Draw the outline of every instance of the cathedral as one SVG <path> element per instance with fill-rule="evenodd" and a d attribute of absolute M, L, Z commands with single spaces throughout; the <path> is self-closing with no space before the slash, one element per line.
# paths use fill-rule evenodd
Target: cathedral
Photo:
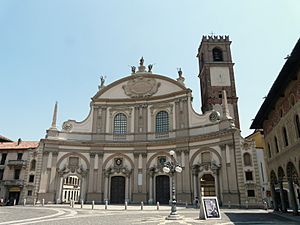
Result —
<path fill-rule="evenodd" d="M 237 98 L 234 73 L 230 47 L 231 42 L 228 36 L 203 36 L 197 54 L 199 65 L 199 83 L 201 90 L 202 114 L 198 114 L 192 107 L 192 91 L 186 86 L 183 72 L 179 68 L 177 80 L 153 71 L 153 65 L 145 65 L 142 57 L 138 66 L 131 66 L 131 74 L 119 77 L 121 78 L 107 85 L 102 77 L 98 92 L 91 98 L 89 115 L 82 121 L 68 120 L 63 123 L 62 129 L 57 128 L 56 123 L 58 108 L 56 103 L 53 115 L 53 120 L 45 138 L 41 140 L 32 159 L 37 161 L 36 180 L 31 199 L 45 199 L 45 202 L 67 203 L 72 200 L 77 201 L 103 203 L 107 201 L 111 204 L 134 203 L 169 204 L 172 198 L 172 183 L 175 183 L 177 204 L 191 204 L 201 196 L 217 196 L 220 205 L 236 207 L 259 207 L 263 201 L 254 142 L 241 138 Z M 173 160 L 177 161 L 182 170 L 172 175 L 163 171 L 164 164 Z M 26 198 L 26 190 L 21 198 Z"/>

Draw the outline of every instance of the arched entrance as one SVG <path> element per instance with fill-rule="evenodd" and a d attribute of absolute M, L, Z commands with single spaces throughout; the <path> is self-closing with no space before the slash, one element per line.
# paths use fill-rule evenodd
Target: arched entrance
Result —
<path fill-rule="evenodd" d="M 158 202 L 161 204 L 169 204 L 170 196 L 170 180 L 169 176 L 163 175 L 158 175 L 160 176 L 156 176 L 156 202 Z"/>
<path fill-rule="evenodd" d="M 215 179 L 213 178 L 215 177 L 210 174 L 205 174 L 200 178 L 201 196 L 216 196 Z"/>
<path fill-rule="evenodd" d="M 282 208 L 280 193 L 280 190 L 278 189 L 276 189 L 275 198 L 275 200 L 279 208 Z M 284 190 L 283 188 L 283 196 L 284 202 L 286 207 L 289 208 L 289 203 L 288 194 L 287 190 Z"/>
<path fill-rule="evenodd" d="M 117 204 L 123 204 L 125 201 L 125 177 L 121 176 L 114 176 L 112 177 L 111 178 L 110 198 L 110 203 Z"/>
<path fill-rule="evenodd" d="M 66 177 L 65 177 L 63 181 L 62 194 L 62 202 L 68 203 L 72 200 L 74 200 L 76 202 L 78 202 L 80 197 L 80 190 L 81 182 L 80 178 L 76 175 L 70 175 Z"/>

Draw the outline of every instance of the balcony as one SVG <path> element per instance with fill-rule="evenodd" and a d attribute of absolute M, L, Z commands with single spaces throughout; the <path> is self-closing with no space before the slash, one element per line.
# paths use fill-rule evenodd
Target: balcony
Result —
<path fill-rule="evenodd" d="M 5 180 L 4 183 L 5 186 L 18 186 L 23 187 L 24 185 L 24 180 Z"/>
<path fill-rule="evenodd" d="M 26 167 L 26 160 L 8 160 L 7 166 L 12 167 L 22 168 L 23 166 L 23 168 Z"/>

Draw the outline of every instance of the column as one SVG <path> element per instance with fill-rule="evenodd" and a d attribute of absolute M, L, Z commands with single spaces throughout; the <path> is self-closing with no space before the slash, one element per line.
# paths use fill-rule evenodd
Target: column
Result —
<path fill-rule="evenodd" d="M 133 173 L 134 171 L 133 187 L 133 192 L 136 193 L 138 192 L 138 176 L 139 160 L 139 156 L 140 154 L 138 153 L 134 153 L 134 169 Z"/>
<path fill-rule="evenodd" d="M 281 210 L 284 212 L 288 211 L 287 210 L 286 205 L 284 200 L 283 187 L 283 182 L 281 179 L 279 182 L 280 193 L 281 205 Z"/>
<path fill-rule="evenodd" d="M 146 176 L 147 170 L 146 166 L 147 162 L 147 155 L 146 153 L 142 153 L 142 166 L 141 164 L 142 172 L 142 192 L 145 193 L 147 192 L 146 183 Z"/>
<path fill-rule="evenodd" d="M 189 158 L 189 150 L 184 150 L 184 161 L 185 161 L 182 173 L 183 173 L 183 192 L 186 193 L 190 193 L 191 187 L 190 181 L 191 177 L 190 173 Z"/>
<path fill-rule="evenodd" d="M 153 203 L 153 172 L 150 172 L 149 175 L 149 198 L 148 203 L 151 204 Z"/>
<path fill-rule="evenodd" d="M 89 174 L 89 178 L 88 193 L 92 193 L 93 192 L 94 172 L 94 167 L 95 157 L 95 153 L 92 153 L 91 151 L 90 156 L 90 163 Z"/>
<path fill-rule="evenodd" d="M 197 182 L 198 184 L 198 179 L 196 170 L 193 170 L 193 175 L 194 189 L 194 198 L 197 197 L 199 198 L 200 197 L 198 191 L 198 187 Z"/>
<path fill-rule="evenodd" d="M 129 191 L 129 175 L 126 175 L 125 180 L 125 201 L 128 202 L 129 202 L 129 197 L 128 199 Z"/>
<path fill-rule="evenodd" d="M 47 191 L 47 187 L 49 187 L 48 182 L 47 164 L 48 160 L 49 152 L 45 151 L 44 150 L 42 158 L 43 157 L 41 177 L 40 186 L 40 192 L 42 193 L 46 193 Z"/>
<path fill-rule="evenodd" d="M 104 201 L 108 201 L 108 183 L 109 175 L 107 174 L 105 174 L 104 190 Z"/>
<path fill-rule="evenodd" d="M 273 203 L 274 211 L 279 211 L 278 205 L 276 199 L 275 195 L 276 196 L 275 186 L 273 182 L 271 184 L 271 191 L 272 199 Z"/>
<path fill-rule="evenodd" d="M 80 199 L 84 201 L 85 201 L 86 186 L 85 188 L 86 184 L 86 175 L 84 174 L 83 173 L 82 178 L 80 189 Z"/>
<path fill-rule="evenodd" d="M 98 152 L 98 177 L 96 187 L 96 192 L 100 193 L 104 190 L 102 190 L 103 174 L 102 165 L 103 167 L 103 152 Z"/>
<path fill-rule="evenodd" d="M 56 167 L 58 152 L 52 152 L 51 170 L 50 175 L 50 183 L 49 192 L 54 192 L 55 190 L 55 181 L 56 171 Z"/>
<path fill-rule="evenodd" d="M 294 215 L 297 215 L 298 213 L 298 206 L 295 193 L 294 187 L 293 180 L 292 178 L 288 178 L 288 183 L 290 196 L 293 212 Z"/>
<path fill-rule="evenodd" d="M 59 179 L 60 177 L 59 181 L 60 179 L 59 184 L 59 186 L 57 196 L 58 202 L 56 203 L 61 203 L 63 198 L 62 196 L 63 182 L 63 174 L 61 173 L 59 173 Z"/>

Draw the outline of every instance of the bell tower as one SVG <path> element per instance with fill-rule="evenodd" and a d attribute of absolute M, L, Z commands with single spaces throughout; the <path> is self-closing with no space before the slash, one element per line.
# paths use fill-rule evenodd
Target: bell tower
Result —
<path fill-rule="evenodd" d="M 229 39 L 229 36 L 203 36 L 197 55 L 199 63 L 199 74 L 201 90 L 201 97 L 202 105 L 201 109 L 203 113 L 209 110 L 213 109 L 217 111 L 222 115 L 222 94 L 225 89 L 227 95 L 228 106 L 230 115 L 234 120 L 236 128 L 240 128 L 239 119 L 238 108 L 237 104 L 238 100 L 236 93 L 234 74 L 233 68 L 234 64 L 232 61 L 230 46 L 231 42 Z"/>

